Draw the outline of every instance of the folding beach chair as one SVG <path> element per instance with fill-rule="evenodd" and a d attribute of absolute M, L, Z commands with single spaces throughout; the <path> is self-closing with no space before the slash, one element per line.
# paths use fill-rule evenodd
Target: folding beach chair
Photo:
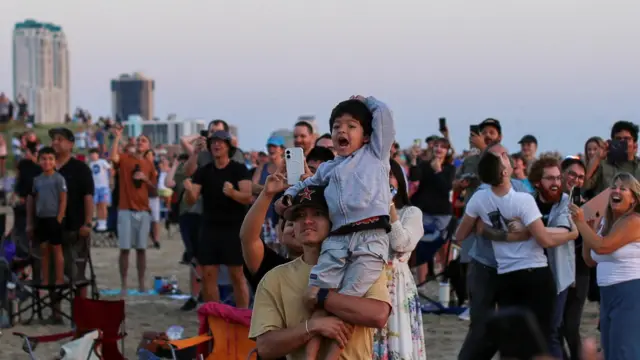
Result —
<path fill-rule="evenodd" d="M 238 360 L 257 359 L 257 354 L 254 350 L 256 347 L 256 342 L 248 338 L 251 314 L 251 310 L 247 309 L 239 309 L 228 305 L 217 303 L 206 303 L 198 309 L 198 313 L 200 320 L 200 334 L 209 334 L 213 337 L 212 341 L 199 347 L 199 353 L 203 354 L 207 360 Z"/>
<path fill-rule="evenodd" d="M 64 301 L 72 305 L 76 294 L 79 290 L 90 288 L 90 298 L 97 300 L 99 296 L 90 250 L 84 254 L 80 254 L 76 257 L 72 251 L 65 251 L 65 263 L 71 262 L 72 272 L 66 271 L 64 284 L 58 284 L 43 285 L 40 279 L 40 262 L 39 249 L 32 247 L 29 259 L 32 270 L 32 278 L 29 280 L 19 281 L 18 286 L 23 297 L 30 299 L 30 302 L 26 300 L 21 303 L 17 316 L 21 319 L 29 314 L 27 319 L 21 321 L 27 325 L 36 318 L 43 321 L 43 309 L 49 309 L 53 315 L 73 321 L 72 314 L 64 311 L 61 306 Z M 75 274 L 76 265 L 83 265 L 86 274 Z M 85 246 L 89 249 L 89 239 L 76 238 L 76 241 L 86 241 Z M 68 244 L 63 246 L 72 246 Z"/>
<path fill-rule="evenodd" d="M 23 348 L 29 355 L 31 360 L 35 360 L 34 351 L 39 343 L 57 342 L 64 339 L 77 339 L 92 331 L 99 330 L 99 336 L 93 341 L 92 353 L 100 359 L 111 360 L 124 360 L 124 339 L 127 335 L 125 331 L 125 300 L 111 301 L 78 298 L 74 298 L 72 307 L 74 330 L 61 333 L 41 336 L 32 336 L 18 332 L 12 333 L 22 338 L 24 342 Z"/>

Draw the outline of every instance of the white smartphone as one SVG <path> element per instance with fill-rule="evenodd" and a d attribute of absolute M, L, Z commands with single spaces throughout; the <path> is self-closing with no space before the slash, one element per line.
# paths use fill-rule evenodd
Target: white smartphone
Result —
<path fill-rule="evenodd" d="M 298 147 L 292 148 L 285 148 L 285 160 L 287 175 L 287 181 L 289 185 L 293 185 L 299 182 L 301 177 L 304 173 L 304 153 L 302 148 Z"/>

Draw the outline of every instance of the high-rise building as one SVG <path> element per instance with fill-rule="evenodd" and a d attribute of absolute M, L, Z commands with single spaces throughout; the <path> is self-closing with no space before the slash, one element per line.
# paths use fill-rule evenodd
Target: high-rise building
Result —
<path fill-rule="evenodd" d="M 34 115 L 35 123 L 62 123 L 70 112 L 69 54 L 67 40 L 61 27 L 50 23 L 44 23 L 29 19 L 15 24 L 13 34 L 13 74 L 14 98 L 17 99 L 21 96 L 26 100 L 30 113 Z"/>
<path fill-rule="evenodd" d="M 112 114 L 114 118 L 118 118 L 124 121 L 128 119 L 130 115 L 139 115 L 145 120 L 153 120 L 154 94 L 155 84 L 153 80 L 146 77 L 140 73 L 134 73 L 131 75 L 125 74 L 111 81 L 112 107 Z"/>

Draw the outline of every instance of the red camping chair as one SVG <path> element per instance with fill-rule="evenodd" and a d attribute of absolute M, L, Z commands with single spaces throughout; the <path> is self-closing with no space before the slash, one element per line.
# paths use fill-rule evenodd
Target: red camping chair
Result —
<path fill-rule="evenodd" d="M 100 330 L 100 335 L 94 342 L 93 351 L 100 359 L 111 360 L 125 360 L 123 355 L 124 349 L 124 338 L 128 335 L 124 332 L 125 320 L 125 304 L 124 300 L 112 301 L 84 299 L 76 296 L 73 300 L 72 314 L 75 326 L 75 330 L 62 333 L 42 336 L 30 336 L 22 333 L 14 332 L 14 335 L 18 336 L 24 339 L 25 344 L 22 348 L 29 353 L 31 359 L 35 359 L 33 352 L 38 343 L 43 343 L 56 342 L 66 338 L 76 339 L 81 337 L 87 333 L 96 330 Z M 119 341 L 121 349 L 117 346 Z"/>

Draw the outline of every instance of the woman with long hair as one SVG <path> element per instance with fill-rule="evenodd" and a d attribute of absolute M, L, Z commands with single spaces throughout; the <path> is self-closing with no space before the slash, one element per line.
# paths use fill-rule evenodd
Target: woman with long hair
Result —
<path fill-rule="evenodd" d="M 600 137 L 595 136 L 590 138 L 585 142 L 584 149 L 584 162 L 587 169 L 585 175 L 585 181 L 587 181 L 593 177 L 600 164 L 600 161 L 605 159 L 607 154 L 607 143 Z M 584 193 L 584 197 L 588 199 L 596 195 L 591 191 Z"/>
<path fill-rule="evenodd" d="M 401 166 L 395 161 L 391 159 L 390 184 L 391 190 L 394 195 L 390 210 L 390 218 L 392 229 L 389 234 L 390 252 L 386 270 L 388 281 L 388 287 L 393 310 L 385 328 L 377 330 L 374 336 L 374 359 L 379 360 L 389 359 L 412 360 L 426 359 L 422 317 L 417 288 L 408 264 L 411 253 L 424 233 L 422 221 L 422 210 L 410 204 L 407 191 L 407 186 Z"/>
<path fill-rule="evenodd" d="M 606 360 L 640 359 L 640 287 L 640 184 L 630 173 L 619 173 L 614 177 L 604 218 L 597 233 L 585 217 L 582 209 L 575 205 L 570 206 L 572 217 L 583 239 L 583 256 L 587 264 L 591 266 L 597 265 L 597 281 L 600 288 L 601 299 L 600 304 L 600 319 L 601 341 Z"/>
<path fill-rule="evenodd" d="M 419 181 L 418 189 L 411 197 L 411 202 L 423 212 L 423 223 L 426 229 L 431 228 L 432 232 L 438 236 L 443 236 L 451 220 L 453 212 L 450 193 L 452 189 L 456 170 L 453 165 L 453 153 L 449 141 L 445 138 L 437 138 L 432 140 L 431 156 L 428 161 L 418 162 L 413 158 L 408 181 Z M 420 283 L 425 282 L 427 275 L 427 264 L 418 265 L 417 278 Z M 440 260 L 447 262 L 446 258 Z M 425 243 L 417 246 L 425 246 Z"/>

